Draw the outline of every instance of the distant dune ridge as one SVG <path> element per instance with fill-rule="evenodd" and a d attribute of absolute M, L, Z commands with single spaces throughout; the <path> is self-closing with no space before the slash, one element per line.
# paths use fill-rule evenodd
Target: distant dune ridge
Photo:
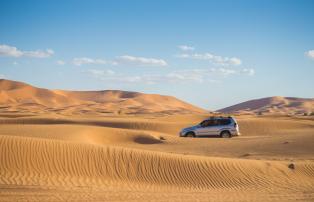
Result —
<path fill-rule="evenodd" d="M 314 112 L 314 98 L 307 98 L 285 97 L 275 96 L 273 97 L 269 97 L 258 99 L 251 100 L 244 102 L 228 107 L 218 110 L 218 112 L 227 113 L 236 113 L 241 114 L 241 113 L 264 114 L 302 114 L 307 113 L 305 114 L 310 114 Z"/>
<path fill-rule="evenodd" d="M 176 113 L 180 114 L 191 113 L 206 113 L 205 110 L 182 101 L 174 97 L 155 94 L 148 94 L 133 92 L 114 90 L 92 91 L 77 91 L 51 90 L 39 88 L 20 82 L 2 79 L 0 79 L 0 103 L 1 107 L 0 111 L 5 112 L 15 111 L 24 112 L 51 112 L 65 114 L 139 114 L 154 113 L 171 114 Z"/>
<path fill-rule="evenodd" d="M 40 113 L 54 113 L 66 115 L 81 114 L 99 115 L 112 114 L 191 114 L 206 113 L 210 112 L 198 107 L 197 107 L 171 96 L 167 96 L 156 94 L 144 94 L 144 93 L 115 90 L 89 91 L 79 91 L 51 90 L 42 88 L 38 88 L 25 83 L 4 79 L 0 79 L 0 113 L 4 112 Z M 301 98 L 275 96 L 251 100 L 224 108 L 216 111 L 221 113 L 242 114 L 309 114 L 314 114 L 314 98 Z"/>

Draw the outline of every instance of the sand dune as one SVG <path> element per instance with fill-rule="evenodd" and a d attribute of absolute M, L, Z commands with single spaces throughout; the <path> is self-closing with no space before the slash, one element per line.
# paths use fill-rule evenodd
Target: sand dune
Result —
<path fill-rule="evenodd" d="M 200 115 L 196 116 L 187 115 L 183 116 L 174 115 L 161 118 L 134 117 L 76 118 L 72 118 L 62 117 L 56 118 L 45 116 L 38 117 L 4 118 L 0 118 L 0 134 L 14 136 L 45 138 L 51 139 L 62 140 L 86 142 L 96 142 L 110 146 L 113 144 L 123 146 L 148 150 L 185 154 L 208 156 L 213 156 L 258 159 L 274 159 L 278 160 L 293 159 L 313 159 L 314 148 L 313 135 L 314 124 L 313 120 L 299 119 L 301 118 L 277 117 L 274 122 L 273 117 L 238 117 L 242 137 L 227 140 L 216 138 L 198 138 L 194 139 L 178 138 L 178 132 L 182 128 L 200 122 L 204 117 Z M 150 145 L 144 145 L 145 142 Z"/>
<path fill-rule="evenodd" d="M 112 90 L 96 91 L 74 91 L 52 90 L 37 88 L 27 84 L 19 82 L 2 79 L 0 79 L 0 112 L 9 112 L 40 113 L 44 113 L 75 114 L 94 114 L 98 115 L 115 114 L 144 114 L 151 113 L 170 114 L 177 113 L 181 114 L 198 113 L 204 113 L 207 111 L 182 101 L 174 97 L 155 94 L 145 94 L 141 93 Z"/>
<path fill-rule="evenodd" d="M 30 117 L 0 118 L 0 179 L 0 201 L 15 200 L 20 194 L 30 200 L 54 201 L 57 194 L 58 200 L 69 200 L 78 201 L 82 200 L 109 201 L 126 200 L 145 201 L 149 200 L 158 201 L 166 197 L 171 200 L 188 201 L 200 200 L 231 201 L 274 201 L 301 200 L 310 201 L 314 199 L 314 178 L 313 137 L 314 121 L 309 119 L 282 117 L 277 117 L 275 121 L 269 117 L 238 117 L 239 122 L 242 133 L 242 137 L 225 140 L 218 138 L 178 138 L 177 133 L 181 127 L 194 124 L 203 119 L 203 115 L 179 115 L 163 117 L 127 117 L 119 116 L 103 118 L 91 117 L 72 117 L 45 115 Z M 291 162 L 295 165 L 294 169 L 288 167 Z"/>
<path fill-rule="evenodd" d="M 302 116 L 270 115 L 274 113 L 302 113 L 313 108 L 311 99 L 282 98 L 278 97 L 253 101 L 225 109 L 225 112 L 240 113 L 236 115 L 242 136 L 228 139 L 214 138 L 181 138 L 177 136 L 181 128 L 196 124 L 210 115 L 206 111 L 169 96 L 120 91 L 70 91 L 41 89 L 23 83 L 5 80 L 0 81 L 0 201 L 175 201 L 314 201 L 314 119 L 310 116 Z M 268 116 L 242 115 L 243 112 L 252 114 L 269 111 Z"/>
<path fill-rule="evenodd" d="M 251 114 L 249 113 L 258 114 L 293 114 L 293 115 L 297 114 L 302 115 L 305 113 L 311 114 L 310 113 L 314 112 L 314 98 L 305 98 L 283 97 L 277 96 L 275 97 L 270 97 L 259 99 L 251 100 L 225 108 L 218 110 L 218 112 L 227 113 L 238 113 Z"/>
<path fill-rule="evenodd" d="M 284 190 L 287 194 L 307 191 L 311 193 L 314 187 L 313 175 L 314 163 L 297 163 L 295 171 L 289 168 L 287 162 L 279 162 L 217 158 L 209 157 L 186 156 L 114 147 L 103 147 L 91 146 L 87 144 L 67 143 L 56 141 L 5 136 L 1 136 L 0 140 L 1 184 L 25 186 L 58 187 L 73 187 L 88 186 L 106 189 L 107 186 L 126 187 L 131 190 L 136 190 L 136 187 L 148 187 L 148 190 L 169 190 L 173 192 L 187 190 L 202 191 L 221 189 L 228 189 L 248 192 L 261 190 L 267 193 Z"/>

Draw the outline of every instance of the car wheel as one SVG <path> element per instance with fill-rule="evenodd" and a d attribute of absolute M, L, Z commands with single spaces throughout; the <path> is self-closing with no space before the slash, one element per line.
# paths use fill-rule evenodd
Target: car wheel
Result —
<path fill-rule="evenodd" d="M 221 138 L 231 138 L 231 136 L 230 132 L 226 131 L 224 131 L 220 134 Z"/>
<path fill-rule="evenodd" d="M 195 137 L 195 134 L 192 132 L 188 132 L 186 135 L 186 137 Z"/>

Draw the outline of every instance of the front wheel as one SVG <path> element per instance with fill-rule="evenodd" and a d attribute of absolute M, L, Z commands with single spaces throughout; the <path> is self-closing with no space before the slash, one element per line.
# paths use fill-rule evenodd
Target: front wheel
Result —
<path fill-rule="evenodd" d="M 231 136 L 230 132 L 226 131 L 224 131 L 220 134 L 221 138 L 231 138 Z"/>

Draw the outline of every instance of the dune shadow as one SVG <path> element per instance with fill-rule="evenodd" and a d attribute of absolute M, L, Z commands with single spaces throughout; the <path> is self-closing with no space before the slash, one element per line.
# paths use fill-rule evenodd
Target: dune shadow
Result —
<path fill-rule="evenodd" d="M 136 137 L 134 140 L 134 142 L 141 144 L 158 144 L 162 143 L 162 141 L 154 138 L 155 137 L 151 137 L 139 136 L 140 137 Z"/>

